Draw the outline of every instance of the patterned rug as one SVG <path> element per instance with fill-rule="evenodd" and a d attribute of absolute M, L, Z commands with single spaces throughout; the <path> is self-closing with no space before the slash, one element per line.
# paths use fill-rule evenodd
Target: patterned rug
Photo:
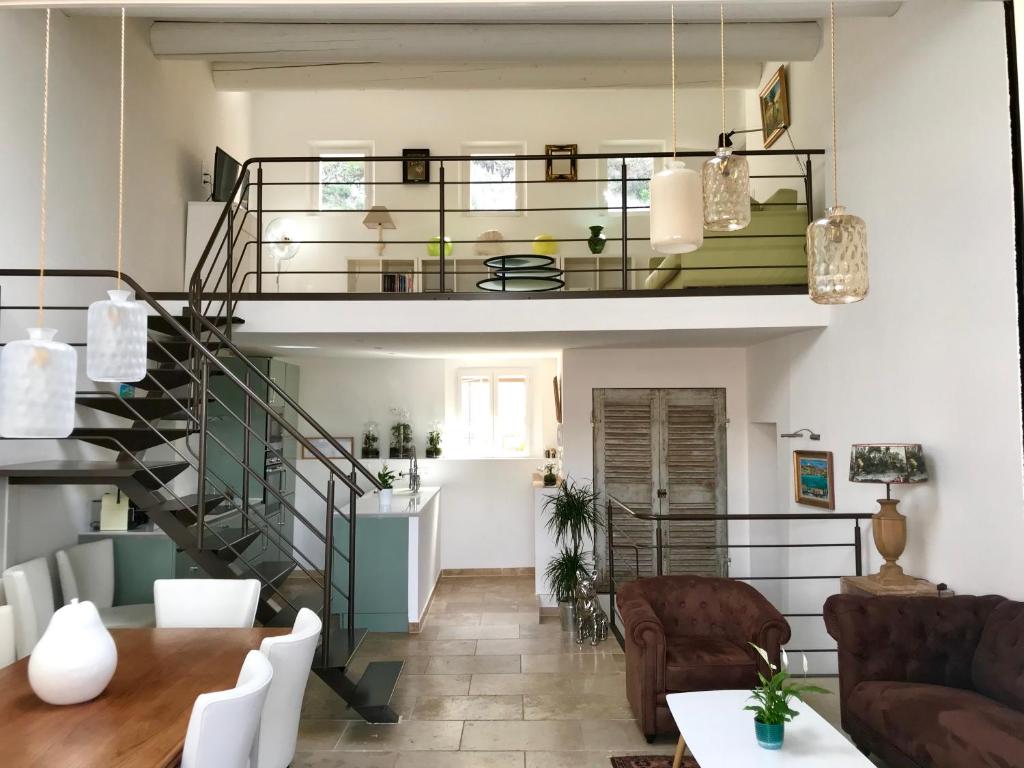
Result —
<path fill-rule="evenodd" d="M 611 762 L 612 768 L 671 768 L 673 759 L 672 756 L 641 755 L 635 756 L 612 757 Z M 681 764 L 681 768 L 701 768 L 690 755 L 684 756 Z"/>

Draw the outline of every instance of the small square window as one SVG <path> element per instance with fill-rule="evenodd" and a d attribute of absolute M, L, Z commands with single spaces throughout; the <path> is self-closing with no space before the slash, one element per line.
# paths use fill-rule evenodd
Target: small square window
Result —
<path fill-rule="evenodd" d="M 459 420 L 462 448 L 467 455 L 475 458 L 528 456 L 530 439 L 530 403 L 529 376 L 524 372 L 487 369 L 481 370 L 461 369 L 457 374 Z"/>
<path fill-rule="evenodd" d="M 657 157 L 625 157 L 626 175 L 626 204 L 628 212 L 648 212 L 650 205 L 650 180 L 661 167 L 661 161 Z M 606 181 L 602 189 L 602 201 L 609 212 L 622 210 L 622 171 L 623 157 L 612 157 L 605 160 L 604 172 Z M 663 151 L 663 145 L 650 142 L 622 141 L 602 146 L 601 153 L 621 152 L 625 154 L 650 152 L 652 155 Z"/>
<path fill-rule="evenodd" d="M 346 153 L 342 154 L 322 154 L 319 166 L 319 210 L 367 210 L 367 162 L 351 158 L 364 158 L 364 153 Z"/>
<path fill-rule="evenodd" d="M 520 216 L 526 205 L 526 195 L 524 182 L 526 175 L 525 163 L 516 156 L 526 152 L 525 144 L 502 142 L 474 142 L 462 145 L 463 153 L 471 158 L 462 164 L 462 184 L 461 206 L 467 215 L 488 216 Z"/>

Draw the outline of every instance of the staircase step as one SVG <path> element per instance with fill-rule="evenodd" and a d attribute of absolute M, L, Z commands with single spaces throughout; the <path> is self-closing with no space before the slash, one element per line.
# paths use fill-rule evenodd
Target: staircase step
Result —
<path fill-rule="evenodd" d="M 178 332 L 174 329 L 166 319 L 158 315 L 150 315 L 148 319 L 148 325 L 149 329 L 166 335 L 177 336 Z M 174 316 L 175 319 L 188 330 L 191 331 L 191 312 L 187 309 L 181 314 Z M 223 316 L 205 316 L 206 320 L 218 328 L 223 328 L 227 326 L 227 318 Z M 235 316 L 232 320 L 233 327 L 243 324 L 244 320 Z"/>
<path fill-rule="evenodd" d="M 234 562 L 260 535 L 260 530 L 252 529 L 244 533 L 242 528 L 216 528 L 206 531 L 204 543 L 206 549 L 215 552 L 220 559 L 229 563 Z"/>
<path fill-rule="evenodd" d="M 280 586 L 296 567 L 295 563 L 288 561 L 265 561 L 249 566 L 240 562 L 235 562 L 232 567 L 240 578 L 258 578 L 264 586 L 263 591 L 264 598 L 275 594 L 270 585 L 274 587 Z"/>
<path fill-rule="evenodd" d="M 113 450 L 126 450 L 130 453 L 134 453 L 185 437 L 189 432 L 185 429 L 155 429 L 147 427 L 119 428 L 79 427 L 72 432 L 71 437 L 95 445 Z"/>
<path fill-rule="evenodd" d="M 148 513 L 171 512 L 183 525 L 190 526 L 196 523 L 196 508 L 199 498 L 197 494 L 189 494 L 180 497 L 180 501 L 173 498 L 165 500 L 155 507 L 143 511 Z M 206 494 L 206 510 L 207 516 L 215 512 L 225 500 L 225 496 L 218 494 Z M 183 508 L 183 503 L 187 508 Z"/>
<path fill-rule="evenodd" d="M 167 397 L 138 397 L 122 398 L 88 395 L 79 395 L 76 404 L 131 420 L 153 421 L 158 420 L 186 420 L 186 414 L 184 409 L 193 407 L 194 400 L 185 396 L 177 399 Z"/>
<path fill-rule="evenodd" d="M 193 382 L 193 378 L 186 369 L 177 364 L 173 367 L 163 368 L 149 368 L 145 379 L 132 385 L 137 389 L 149 392 L 161 391 L 161 387 L 167 390 L 171 390 Z M 210 373 L 211 377 L 223 375 L 221 371 L 211 368 Z"/>
<path fill-rule="evenodd" d="M 181 462 L 145 463 L 145 470 L 135 465 L 135 470 L 132 476 L 145 487 L 150 490 L 156 490 L 174 478 L 190 466 L 188 462 L 180 461 Z"/>
<path fill-rule="evenodd" d="M 398 715 L 390 708 L 390 701 L 404 664 L 402 661 L 377 661 L 369 663 L 358 683 L 353 683 L 341 668 L 336 666 L 318 667 L 318 657 L 315 655 L 313 667 L 317 675 L 333 689 L 369 723 L 398 723 Z"/>
<path fill-rule="evenodd" d="M 192 346 L 191 341 L 177 340 L 163 340 L 158 343 L 151 339 L 147 346 L 147 359 L 155 362 L 164 363 L 181 362 L 187 360 Z M 211 342 L 204 345 L 209 351 L 216 351 L 224 345 L 219 342 Z"/>
<path fill-rule="evenodd" d="M 136 477 L 148 487 L 157 487 L 150 476 L 133 461 L 113 462 L 68 460 L 59 460 L 26 463 L 0 467 L 0 477 L 7 477 L 15 484 L 37 484 L 58 485 L 65 484 L 102 485 L 117 484 L 118 480 Z M 147 462 L 145 465 L 149 471 L 165 482 L 178 474 L 189 465 L 185 462 Z"/>

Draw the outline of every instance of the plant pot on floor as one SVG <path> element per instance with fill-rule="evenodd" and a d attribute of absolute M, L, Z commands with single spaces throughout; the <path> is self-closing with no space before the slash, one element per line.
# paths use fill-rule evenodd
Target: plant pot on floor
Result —
<path fill-rule="evenodd" d="M 576 626 L 576 607 L 574 602 L 558 602 L 559 613 L 562 631 L 575 632 Z"/>
<path fill-rule="evenodd" d="M 756 739 L 759 746 L 765 749 L 772 750 L 777 750 L 782 748 L 784 740 L 785 723 L 773 724 L 762 723 L 756 719 L 754 721 Z"/>

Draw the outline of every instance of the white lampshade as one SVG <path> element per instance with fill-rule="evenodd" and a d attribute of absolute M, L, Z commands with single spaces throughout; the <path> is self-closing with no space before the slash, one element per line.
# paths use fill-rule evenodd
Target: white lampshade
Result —
<path fill-rule="evenodd" d="M 704 224 L 706 229 L 713 231 L 737 231 L 749 226 L 751 219 L 749 163 L 745 157 L 733 154 L 729 148 L 720 147 L 714 156 L 705 163 L 702 170 L 704 212 Z"/>
<path fill-rule="evenodd" d="M 862 300 L 868 294 L 868 260 L 866 224 L 860 217 L 847 213 L 845 207 L 837 205 L 826 210 L 826 216 L 815 221 L 808 227 L 806 241 L 808 261 L 808 281 L 810 297 L 816 304 L 846 304 Z"/>
<path fill-rule="evenodd" d="M 29 338 L 8 343 L 0 354 L 0 436 L 7 438 L 63 438 L 70 435 L 74 427 L 77 368 L 77 353 L 69 345 L 53 340 L 57 330 L 49 328 L 28 328 Z"/>
<path fill-rule="evenodd" d="M 661 253 L 676 254 L 693 252 L 703 245 L 703 201 L 701 179 L 696 171 L 686 168 L 684 163 L 672 161 L 667 167 L 652 178 L 650 193 L 650 240 L 653 249 Z"/>
<path fill-rule="evenodd" d="M 87 375 L 92 381 L 129 383 L 141 381 L 146 376 L 147 352 L 147 314 L 145 308 L 133 298 L 132 293 L 126 290 L 108 290 L 109 299 L 97 301 L 91 304 L 88 311 L 87 340 Z"/>
<path fill-rule="evenodd" d="M 264 234 L 264 244 L 270 256 L 278 261 L 291 260 L 299 251 L 301 237 L 297 223 L 293 220 L 288 218 L 278 218 L 273 220 L 266 226 Z"/>

